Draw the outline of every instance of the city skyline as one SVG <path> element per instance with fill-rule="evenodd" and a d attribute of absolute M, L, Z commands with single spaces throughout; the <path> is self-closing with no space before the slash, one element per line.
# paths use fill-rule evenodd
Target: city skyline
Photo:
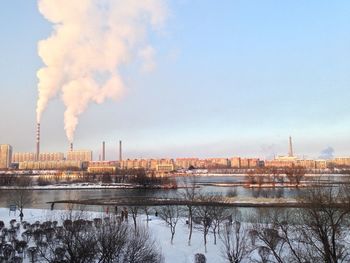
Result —
<path fill-rule="evenodd" d="M 295 154 L 312 158 L 320 157 L 322 151 L 333 148 L 336 156 L 349 156 L 350 128 L 349 106 L 346 100 L 350 92 L 347 88 L 350 78 L 347 73 L 350 68 L 349 48 L 350 3 L 343 1 L 332 3 L 313 1 L 303 3 L 264 1 L 222 1 L 219 5 L 209 1 L 166 1 L 169 14 L 162 31 L 149 35 L 150 40 L 156 51 L 154 71 L 147 73 L 143 72 L 136 61 L 122 69 L 123 77 L 126 84 L 125 93 L 117 102 L 108 101 L 101 105 L 93 104 L 81 115 L 73 144 L 78 148 L 91 148 L 95 153 L 99 150 L 101 141 L 107 141 L 107 159 L 117 154 L 117 144 L 120 139 L 125 143 L 124 154 L 125 158 L 248 156 L 264 158 L 287 154 L 287 137 L 293 135 Z M 0 28 L 1 40 L 0 83 L 1 91 L 0 106 L 3 124 L 0 132 L 1 144 L 11 144 L 16 152 L 34 152 L 36 121 L 35 113 L 38 81 L 35 73 L 43 65 L 37 54 L 37 42 L 51 35 L 52 25 L 39 13 L 36 1 L 3 1 L 0 13 L 0 23 L 11 26 Z M 59 95 L 49 103 L 41 122 L 41 152 L 66 152 L 70 145 L 64 133 L 63 115 L 64 108 Z"/>
<path fill-rule="evenodd" d="M 335 158 L 350 158 L 347 156 L 335 156 L 333 147 L 329 147 L 323 150 L 317 158 L 310 157 L 300 153 L 294 153 L 294 147 L 292 138 L 290 135 L 288 141 L 287 151 L 283 153 L 275 153 L 271 156 L 263 157 L 255 155 L 246 156 L 233 154 L 225 156 L 220 155 L 218 156 L 209 156 L 205 157 L 199 156 L 157 156 L 141 156 L 137 157 L 129 156 L 124 157 L 122 142 L 121 140 L 116 143 L 108 144 L 103 140 L 98 150 L 92 150 L 88 148 L 80 148 L 76 149 L 71 143 L 65 152 L 56 151 L 56 152 L 41 151 L 36 148 L 36 151 L 24 152 L 13 150 L 12 161 L 16 163 L 23 161 L 42 161 L 65 160 L 71 160 L 70 155 L 73 154 L 87 154 L 91 157 L 87 160 L 92 161 L 115 161 L 139 159 L 189 159 L 193 158 L 201 160 L 212 159 L 227 159 L 234 158 L 253 159 L 257 158 L 261 160 L 285 160 L 289 161 L 296 160 L 332 160 Z M 40 144 L 40 136 L 36 138 L 37 145 Z M 4 144 L 9 146 L 12 150 L 12 145 Z"/>

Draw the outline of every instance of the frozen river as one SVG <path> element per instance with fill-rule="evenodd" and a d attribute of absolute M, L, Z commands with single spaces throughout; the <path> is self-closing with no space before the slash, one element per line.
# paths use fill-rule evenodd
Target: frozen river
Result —
<path fill-rule="evenodd" d="M 151 189 L 147 190 L 137 189 L 81 189 L 79 190 L 76 189 L 72 190 L 37 190 L 27 191 L 31 201 L 26 207 L 29 208 L 49 208 L 50 205 L 46 203 L 61 200 L 73 200 L 96 199 L 102 199 L 115 198 L 119 196 L 128 197 L 132 198 L 134 196 L 177 196 L 182 189 L 174 190 L 169 190 Z M 240 182 L 244 182 L 244 176 L 215 176 L 198 176 L 197 181 L 198 185 L 202 191 L 210 193 L 219 193 L 225 196 L 234 194 L 243 197 L 252 197 L 256 198 L 260 197 L 273 198 L 283 197 L 284 198 L 294 198 L 301 194 L 306 189 L 283 188 L 250 189 L 243 186 L 230 186 L 230 184 L 236 184 Z M 0 190 L 0 207 L 9 207 L 13 199 L 14 191 L 8 190 Z M 348 176 L 333 176 L 329 178 L 326 175 L 321 178 L 326 181 L 332 181 L 341 182 L 350 180 Z M 62 204 L 56 204 L 57 208 L 67 208 Z M 307 177 L 307 180 L 314 180 L 315 178 Z M 95 208 L 92 210 L 100 210 L 104 208 Z M 180 182 L 181 178 L 176 179 Z"/>

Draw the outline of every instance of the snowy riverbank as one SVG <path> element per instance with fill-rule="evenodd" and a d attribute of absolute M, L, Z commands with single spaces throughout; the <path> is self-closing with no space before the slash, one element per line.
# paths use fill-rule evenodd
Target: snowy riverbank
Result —
<path fill-rule="evenodd" d="M 79 190 L 90 189 L 88 190 L 95 189 L 172 189 L 172 188 L 166 185 L 162 185 L 146 186 L 124 183 L 112 183 L 106 184 L 100 183 L 102 184 L 88 183 L 74 183 L 70 184 L 52 184 L 43 186 L 35 185 L 23 187 L 15 186 L 0 186 L 0 190 L 15 190 L 19 189 L 34 190 Z"/>

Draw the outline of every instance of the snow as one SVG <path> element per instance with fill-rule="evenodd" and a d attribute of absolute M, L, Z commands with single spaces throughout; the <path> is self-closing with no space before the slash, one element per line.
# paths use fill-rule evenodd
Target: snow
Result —
<path fill-rule="evenodd" d="M 150 219 L 147 223 L 145 215 L 139 216 L 138 224 L 142 224 L 148 229 L 158 245 L 160 247 L 166 263 L 190 263 L 194 262 L 194 255 L 197 253 L 201 253 L 205 255 L 207 259 L 207 262 L 225 262 L 221 256 L 221 243 L 219 239 L 217 241 L 217 245 L 214 245 L 213 240 L 213 235 L 209 232 L 207 244 L 207 254 L 205 252 L 202 233 L 194 228 L 190 247 L 188 244 L 188 227 L 185 223 L 185 218 L 179 221 L 176 227 L 176 233 L 174 239 L 173 244 L 170 243 L 170 239 L 171 235 L 170 230 L 160 218 L 153 216 L 149 216 Z M 36 221 L 59 220 L 62 218 L 62 214 L 69 211 L 60 210 L 32 209 L 24 209 L 24 220 L 31 223 Z M 16 219 L 19 223 L 19 211 L 9 213 L 9 208 L 0 208 L 0 220 L 4 221 L 4 222 L 7 227 L 11 219 Z M 85 214 L 88 218 L 103 217 L 108 216 L 103 212 L 85 212 Z M 132 224 L 132 219 L 129 217 L 129 223 Z"/>
<path fill-rule="evenodd" d="M 152 221 L 149 222 L 149 227 L 150 231 L 160 245 L 163 254 L 165 258 L 165 262 L 174 263 L 176 262 L 181 263 L 190 263 L 194 262 L 194 255 L 197 253 L 201 253 L 205 255 L 207 259 L 207 262 L 224 262 L 220 252 L 221 244 L 219 240 L 217 240 L 217 245 L 214 245 L 213 238 L 211 234 L 208 235 L 207 252 L 205 254 L 205 250 L 202 233 L 194 229 L 192 236 L 191 244 L 192 245 L 188 246 L 188 228 L 184 221 L 185 220 L 181 220 L 176 227 L 176 233 L 174 239 L 173 246 L 170 242 L 171 235 L 170 231 L 159 218 L 152 217 Z"/>
<path fill-rule="evenodd" d="M 107 184 L 85 183 L 73 183 L 71 184 L 65 184 L 49 185 L 41 186 L 35 185 L 26 187 L 22 187 L 25 189 L 38 190 L 65 190 L 84 189 L 131 189 L 139 187 L 136 185 L 124 183 L 118 183 L 112 184 L 114 183 Z M 15 186 L 1 186 L 0 189 L 8 190 L 15 189 L 21 189 L 21 187 Z"/>

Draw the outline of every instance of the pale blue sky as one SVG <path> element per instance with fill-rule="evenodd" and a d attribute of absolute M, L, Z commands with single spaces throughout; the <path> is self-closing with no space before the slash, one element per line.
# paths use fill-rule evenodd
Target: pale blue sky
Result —
<path fill-rule="evenodd" d="M 119 102 L 107 102 L 102 105 L 91 105 L 81 117 L 75 136 L 76 148 L 93 148 L 97 157 L 101 140 L 106 140 L 109 160 L 116 157 L 116 140 L 124 140 L 125 157 L 176 157 L 197 156 L 201 157 L 224 156 L 255 156 L 264 157 L 287 153 L 287 140 L 289 135 L 293 135 L 295 152 L 301 156 L 317 157 L 322 149 L 332 145 L 337 155 L 350 155 L 350 102 L 350 1 L 311 0 L 305 1 L 229 0 L 168 0 L 171 14 L 162 33 L 152 35 L 150 40 L 157 52 L 157 69 L 149 74 L 142 73 L 132 65 L 123 69 L 128 91 Z M 0 106 L 1 118 L 0 143 L 11 143 L 16 151 L 33 151 L 35 142 L 35 110 L 37 94 L 37 84 L 36 71 L 43 65 L 37 54 L 37 42 L 50 35 L 51 25 L 37 12 L 37 3 L 33 0 L 3 0 L 0 4 Z M 63 117 L 64 107 L 58 98 L 51 101 L 42 118 L 42 151 L 65 151 L 68 145 L 63 128 Z"/>

